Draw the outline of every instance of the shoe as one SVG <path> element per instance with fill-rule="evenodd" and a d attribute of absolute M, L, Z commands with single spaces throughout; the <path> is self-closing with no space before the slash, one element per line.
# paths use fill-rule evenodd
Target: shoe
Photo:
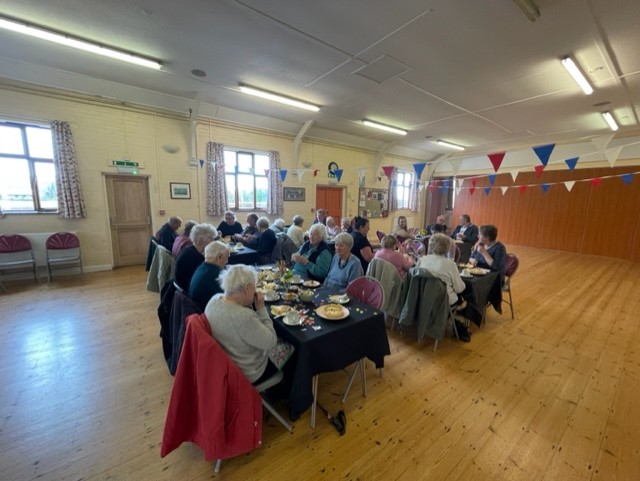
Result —
<path fill-rule="evenodd" d="M 461 322 L 457 320 L 455 320 L 455 326 L 458 333 L 458 336 L 461 341 L 466 342 L 470 342 L 471 338 L 471 335 L 467 327 Z M 454 335 L 455 337 L 455 333 L 454 331 Z"/>

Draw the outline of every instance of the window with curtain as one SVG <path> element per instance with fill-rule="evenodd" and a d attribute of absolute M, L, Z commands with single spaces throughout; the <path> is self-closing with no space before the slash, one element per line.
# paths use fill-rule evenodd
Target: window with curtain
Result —
<path fill-rule="evenodd" d="M 397 175 L 396 192 L 397 209 L 409 209 L 411 206 L 411 195 L 414 179 L 414 174 L 410 172 L 398 170 L 396 174 Z"/>
<path fill-rule="evenodd" d="M 248 151 L 239 151 L 224 149 L 225 174 L 228 208 L 232 210 L 265 210 L 267 206 L 268 190 L 268 178 L 266 172 L 269 168 L 269 156 L 265 154 Z"/>
<path fill-rule="evenodd" d="M 0 122 L 0 170 L 4 174 L 0 175 L 0 210 L 4 212 L 57 212 L 58 208 L 55 167 L 53 161 L 53 147 L 51 129 L 47 127 L 10 122 Z"/>

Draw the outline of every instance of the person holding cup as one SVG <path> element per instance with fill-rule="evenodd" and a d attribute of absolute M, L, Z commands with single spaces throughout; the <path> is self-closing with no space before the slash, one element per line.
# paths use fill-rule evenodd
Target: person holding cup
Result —
<path fill-rule="evenodd" d="M 306 278 L 320 282 L 324 282 L 330 267 L 332 259 L 332 255 L 326 243 L 327 234 L 325 225 L 321 223 L 317 223 L 312 225 L 309 231 L 309 240 L 305 241 L 298 251 L 292 255 L 292 261 L 294 262 L 293 273 Z"/>
<path fill-rule="evenodd" d="M 506 255 L 506 248 L 501 242 L 497 241 L 498 230 L 496 226 L 492 225 L 482 225 L 479 229 L 478 240 L 473 249 L 469 261 L 473 266 L 489 269 L 498 272 L 502 282 L 504 279 L 504 275 Z"/>

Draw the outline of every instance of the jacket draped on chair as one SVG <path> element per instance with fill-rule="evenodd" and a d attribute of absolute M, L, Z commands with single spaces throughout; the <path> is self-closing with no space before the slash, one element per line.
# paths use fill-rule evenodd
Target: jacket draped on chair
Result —
<path fill-rule="evenodd" d="M 366 275 L 374 278 L 378 280 L 382 286 L 384 291 L 384 301 L 381 310 L 391 318 L 399 318 L 404 304 L 404 295 L 406 295 L 405 288 L 407 279 L 403 279 L 394 265 L 389 262 L 379 258 L 374 257 L 369 264 Z"/>
<path fill-rule="evenodd" d="M 161 447 L 162 458 L 187 441 L 196 444 L 203 450 L 207 461 L 237 456 L 260 446 L 262 433 L 262 404 L 260 394 L 222 349 L 212 336 L 206 315 L 202 314 L 188 316 L 184 343 L 170 398 Z"/>
<path fill-rule="evenodd" d="M 160 245 L 157 245 L 155 251 L 149 271 L 146 285 L 146 289 L 152 292 L 160 293 L 161 289 L 165 285 L 166 281 L 174 277 L 175 267 L 175 259 L 167 249 Z"/>
<path fill-rule="evenodd" d="M 413 267 L 409 272 L 410 278 L 406 300 L 400 316 L 399 325 L 404 326 L 417 325 L 418 341 L 422 340 L 425 334 L 438 341 L 444 338 L 449 312 L 448 297 L 444 283 L 439 279 L 435 277 L 426 269 Z"/>

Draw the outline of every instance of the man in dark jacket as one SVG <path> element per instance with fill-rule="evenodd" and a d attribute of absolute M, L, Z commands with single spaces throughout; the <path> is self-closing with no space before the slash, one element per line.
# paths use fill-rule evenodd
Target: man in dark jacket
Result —
<path fill-rule="evenodd" d="M 173 244 L 177 236 L 177 231 L 182 224 L 182 218 L 175 216 L 171 216 L 168 220 L 159 230 L 155 235 L 156 239 L 157 239 L 159 244 L 166 248 L 170 252 L 172 252 Z"/>

